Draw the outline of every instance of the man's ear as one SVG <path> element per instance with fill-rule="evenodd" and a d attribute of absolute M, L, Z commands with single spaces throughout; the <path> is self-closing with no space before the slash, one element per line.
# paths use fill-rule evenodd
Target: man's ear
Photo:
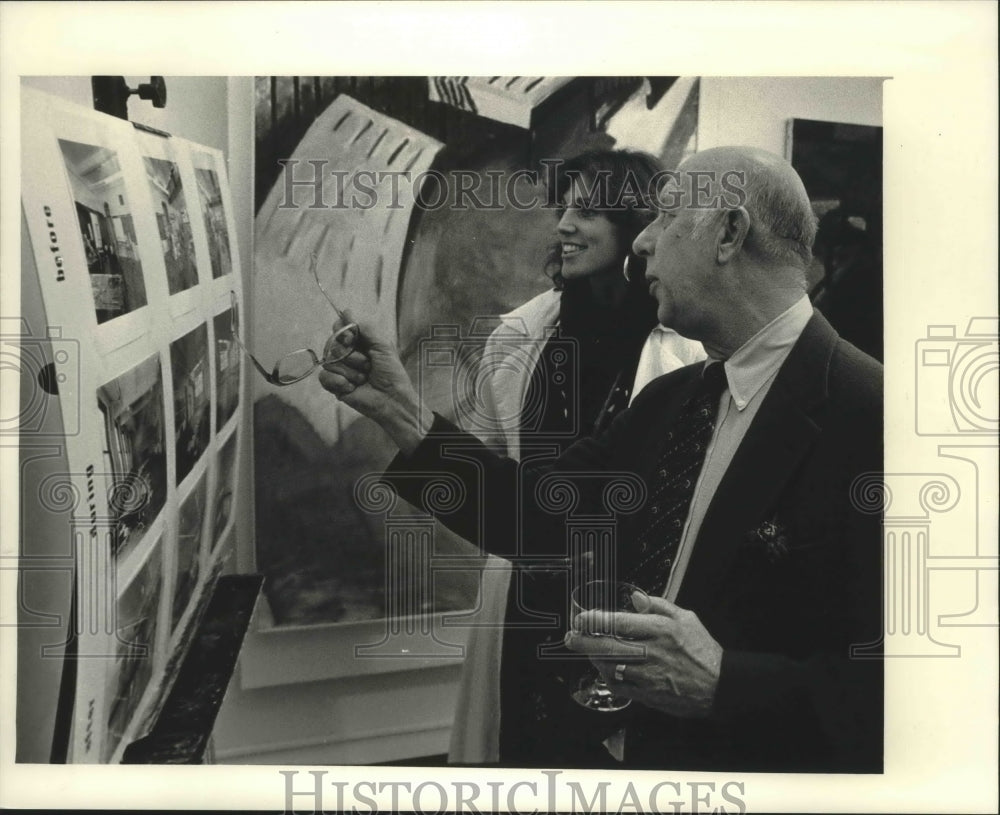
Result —
<path fill-rule="evenodd" d="M 723 219 L 719 245 L 717 251 L 717 259 L 719 263 L 726 263 L 732 260 L 741 249 L 750 229 L 750 216 L 744 206 L 735 209 L 726 211 Z"/>

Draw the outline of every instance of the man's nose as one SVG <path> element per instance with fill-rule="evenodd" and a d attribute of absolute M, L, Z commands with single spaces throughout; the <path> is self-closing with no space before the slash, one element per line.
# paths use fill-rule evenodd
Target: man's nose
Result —
<path fill-rule="evenodd" d="M 652 238 L 652 224 L 650 224 L 636 237 L 632 245 L 632 250 L 637 256 L 644 257 L 648 257 L 652 255 L 655 242 Z"/>

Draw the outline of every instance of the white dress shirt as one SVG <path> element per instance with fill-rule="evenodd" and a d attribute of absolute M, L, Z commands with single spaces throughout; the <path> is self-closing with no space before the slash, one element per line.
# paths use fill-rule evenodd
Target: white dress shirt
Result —
<path fill-rule="evenodd" d="M 651 332 L 642 348 L 635 375 L 633 388 L 629 404 L 633 401 L 643 388 L 654 379 L 679 368 L 698 362 L 706 358 L 706 354 L 701 344 L 695 341 L 686 339 L 673 330 L 658 324 Z"/>
<path fill-rule="evenodd" d="M 778 371 L 814 313 L 808 296 L 804 295 L 795 304 L 773 320 L 743 345 L 723 364 L 728 384 L 721 396 L 715 427 L 694 492 L 675 562 L 664 595 L 670 601 L 676 600 L 701 525 L 717 489 L 748 429 L 771 387 Z"/>

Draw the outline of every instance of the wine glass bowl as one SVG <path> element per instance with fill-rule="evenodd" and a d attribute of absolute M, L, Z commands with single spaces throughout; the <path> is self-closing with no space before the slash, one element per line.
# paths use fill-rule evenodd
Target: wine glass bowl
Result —
<path fill-rule="evenodd" d="M 620 581 L 591 580 L 575 588 L 571 594 L 571 608 L 574 615 L 593 610 L 612 612 L 639 612 L 634 603 L 636 592 L 643 597 L 648 597 L 642 590 L 632 584 Z M 615 695 L 599 672 L 595 668 L 585 672 L 579 680 L 571 694 L 572 698 L 583 707 L 600 712 L 616 712 L 630 705 L 631 699 Z M 613 630 L 609 632 L 588 631 L 589 636 L 616 636 Z"/>

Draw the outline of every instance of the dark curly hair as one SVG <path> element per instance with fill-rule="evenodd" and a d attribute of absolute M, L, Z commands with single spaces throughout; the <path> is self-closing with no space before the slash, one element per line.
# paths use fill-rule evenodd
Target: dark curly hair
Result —
<path fill-rule="evenodd" d="M 591 208 L 607 217 L 617 228 L 617 234 L 626 250 L 620 257 L 622 266 L 626 256 L 630 257 L 630 270 L 633 284 L 646 288 L 643 279 L 644 260 L 631 253 L 631 243 L 655 216 L 648 197 L 654 193 L 653 186 L 663 167 L 655 157 L 647 153 L 624 149 L 612 150 L 589 150 L 563 162 L 550 174 L 547 187 L 547 206 L 559 210 L 566 194 L 577 179 L 589 190 Z M 564 282 L 561 273 L 561 242 L 555 241 L 550 245 L 545 264 L 546 273 L 551 277 L 556 288 L 562 290 Z"/>

